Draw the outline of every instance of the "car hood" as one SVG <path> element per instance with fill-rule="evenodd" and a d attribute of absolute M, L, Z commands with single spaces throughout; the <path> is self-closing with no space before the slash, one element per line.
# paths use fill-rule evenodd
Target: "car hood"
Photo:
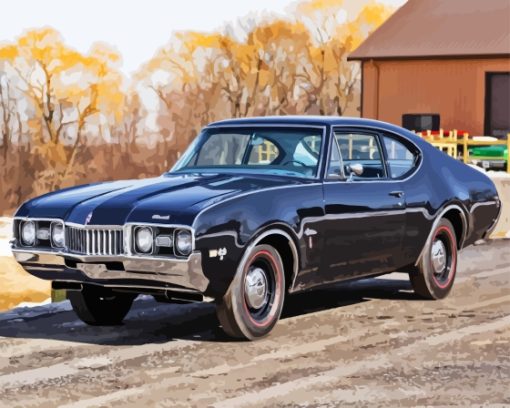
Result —
<path fill-rule="evenodd" d="M 209 205 L 240 194 L 261 189 L 301 183 L 301 181 L 280 177 L 221 174 L 168 174 L 154 179 L 118 181 L 94 184 L 70 188 L 47 194 L 29 201 L 19 208 L 16 217 L 55 218 L 79 224 L 102 225 L 121 225 L 128 222 L 146 222 L 191 225 L 196 214 Z"/>

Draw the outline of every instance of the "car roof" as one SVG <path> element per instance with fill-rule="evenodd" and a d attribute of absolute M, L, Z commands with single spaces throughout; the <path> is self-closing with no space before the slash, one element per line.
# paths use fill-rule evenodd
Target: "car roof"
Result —
<path fill-rule="evenodd" d="M 345 126 L 375 128 L 385 130 L 399 134 L 408 138 L 419 144 L 422 144 L 422 139 L 413 133 L 401 127 L 385 122 L 372 119 L 352 117 L 326 116 L 300 115 L 276 116 L 251 117 L 228 119 L 210 123 L 207 127 L 238 126 L 265 125 L 287 125 L 291 126 L 295 125 L 306 126 Z"/>
<path fill-rule="evenodd" d="M 286 124 L 293 125 L 297 124 L 304 125 L 330 125 L 361 124 L 365 124 L 373 122 L 382 123 L 374 120 L 351 117 L 325 116 L 303 115 L 296 115 L 294 116 L 290 115 L 288 116 L 273 116 L 249 117 L 229 119 L 213 122 L 208 126 L 235 125 L 262 124 Z"/>

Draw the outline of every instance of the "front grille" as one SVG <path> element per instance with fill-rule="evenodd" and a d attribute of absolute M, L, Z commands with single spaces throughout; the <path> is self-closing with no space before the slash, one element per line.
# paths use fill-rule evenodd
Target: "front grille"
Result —
<path fill-rule="evenodd" d="M 89 255 L 119 255 L 124 254 L 123 233 L 122 227 L 114 229 L 110 228 L 81 228 L 66 226 L 66 246 L 69 252 L 78 254 Z"/>

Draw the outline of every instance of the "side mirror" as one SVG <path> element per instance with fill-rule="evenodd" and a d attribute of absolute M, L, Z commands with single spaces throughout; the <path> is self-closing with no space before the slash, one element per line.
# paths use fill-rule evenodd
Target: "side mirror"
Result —
<path fill-rule="evenodd" d="M 364 168 L 362 164 L 360 163 L 354 163 L 346 166 L 347 173 L 349 174 L 349 181 L 353 181 L 352 180 L 354 176 L 360 176 L 364 173 Z"/>

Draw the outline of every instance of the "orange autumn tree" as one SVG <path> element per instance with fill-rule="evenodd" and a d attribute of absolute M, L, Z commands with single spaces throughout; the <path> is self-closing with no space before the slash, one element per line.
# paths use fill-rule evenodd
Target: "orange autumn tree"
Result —
<path fill-rule="evenodd" d="M 191 32 L 182 32 L 176 34 L 168 45 L 164 47 L 138 72 L 136 77 L 139 83 L 154 94 L 159 102 L 157 113 L 163 147 L 171 159 L 175 160 L 204 123 L 223 116 L 230 116 L 227 94 L 239 99 L 238 83 L 231 73 L 229 53 L 235 52 L 235 42 L 223 35 Z"/>
<path fill-rule="evenodd" d="M 228 117 L 281 114 L 311 114 L 334 115 L 355 114 L 360 91 L 360 71 L 358 63 L 346 61 L 349 53 L 387 18 L 391 9 L 374 2 L 345 0 L 311 0 L 298 3 L 291 19 L 276 18 L 258 22 L 253 18 L 248 19 L 248 24 L 240 24 L 241 30 L 229 29 L 221 33 L 205 33 L 189 32 L 178 33 L 137 73 L 137 79 L 156 94 L 160 102 L 158 111 L 159 121 L 165 144 L 176 155 L 204 123 Z"/>
<path fill-rule="evenodd" d="M 14 41 L 0 44 L 0 189 L 0 211 L 13 210 L 23 199 L 57 188 L 91 181 L 156 175 L 170 168 L 202 126 L 209 122 L 226 118 L 260 115 L 314 114 L 357 115 L 360 92 L 360 71 L 358 63 L 346 61 L 349 53 L 385 20 L 390 12 L 389 8 L 369 0 L 306 0 L 294 4 L 286 17 L 278 17 L 250 15 L 215 32 L 182 32 L 174 34 L 168 42 L 128 80 L 120 72 L 120 55 L 105 44 L 96 44 L 86 53 L 80 52 L 65 43 L 59 33 L 50 28 L 29 30 Z"/>
<path fill-rule="evenodd" d="M 106 115 L 109 120 L 120 120 L 117 110 L 122 109 L 121 76 L 112 67 L 121 58 L 112 51 L 100 46 L 93 47 L 89 55 L 84 55 L 65 45 L 59 33 L 49 28 L 30 30 L 20 37 L 15 44 L 8 44 L 0 48 L 0 57 L 4 70 L 8 76 L 8 82 L 13 84 L 21 91 L 26 103 L 24 114 L 29 128 L 33 153 L 38 158 L 37 169 L 41 169 L 45 184 L 50 188 L 57 187 L 67 175 L 74 162 L 78 148 L 82 142 L 85 126 L 97 115 Z"/>
<path fill-rule="evenodd" d="M 372 32 L 390 16 L 392 9 L 373 1 L 368 2 L 349 0 L 309 0 L 297 5 L 296 10 L 299 17 L 308 28 L 311 34 L 312 42 L 308 50 L 308 62 L 303 70 L 307 88 L 308 102 L 307 110 L 315 106 L 314 112 L 323 115 L 337 115 L 342 116 L 353 103 L 359 93 L 360 75 L 359 63 L 347 61 L 348 55 Z"/>

